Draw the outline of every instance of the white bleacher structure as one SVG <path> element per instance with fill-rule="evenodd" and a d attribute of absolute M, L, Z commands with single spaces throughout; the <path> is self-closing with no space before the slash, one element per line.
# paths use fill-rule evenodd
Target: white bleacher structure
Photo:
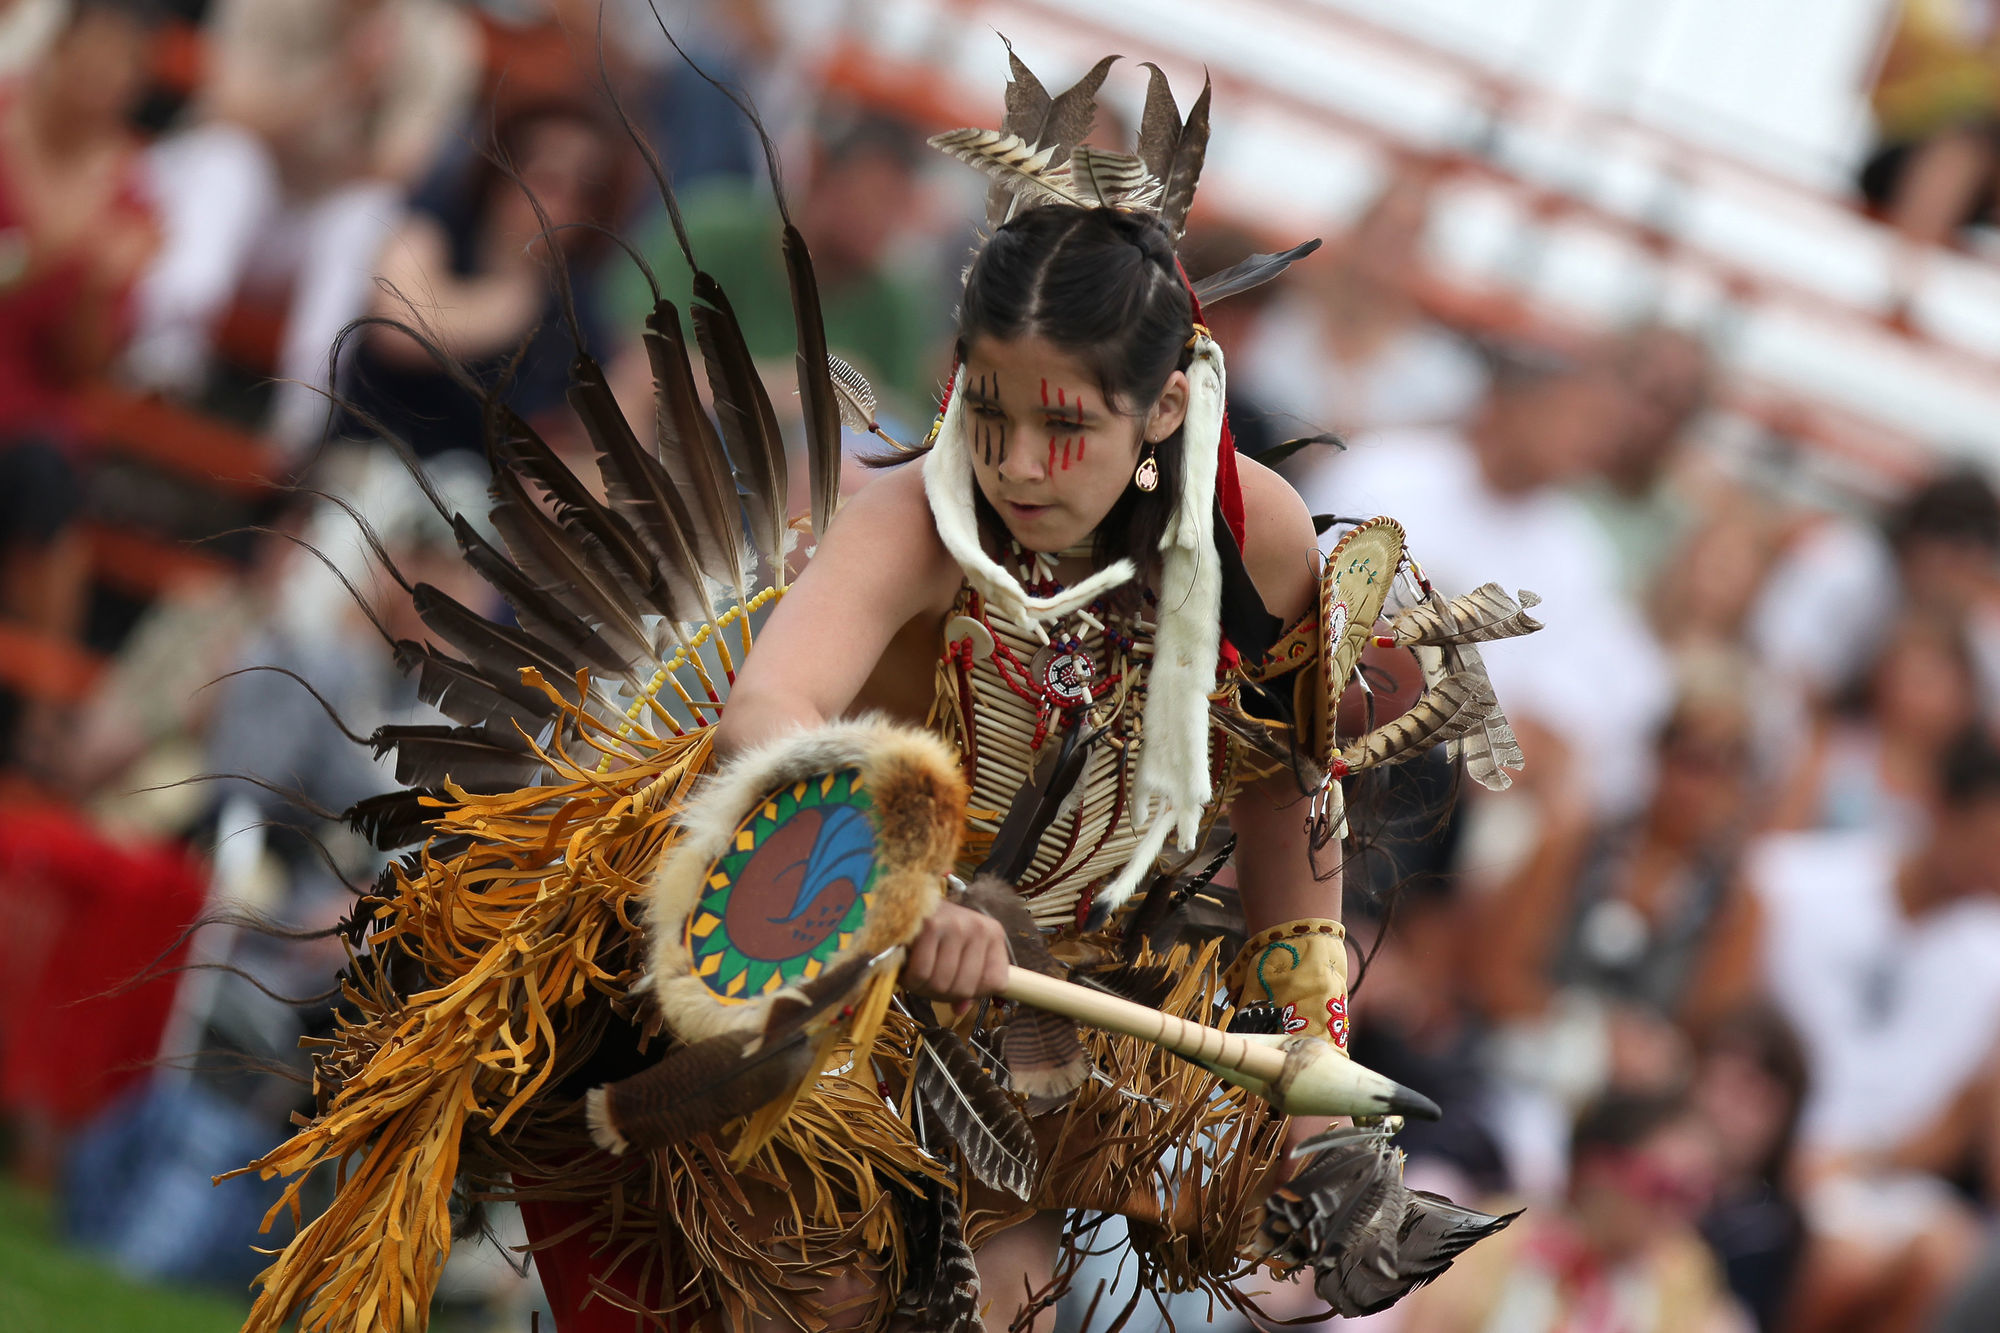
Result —
<path fill-rule="evenodd" d="M 1707 335 L 1726 369 L 1727 402 L 1717 447 L 1786 462 L 1789 479 L 1805 491 L 1875 494 L 1929 468 L 1939 450 L 2000 469 L 2000 264 L 1973 249 L 1925 255 L 1898 313 L 1896 234 L 1858 209 L 1851 181 L 1871 142 L 1866 92 L 1894 12 L 1888 0 L 890 0 L 790 0 L 795 39 L 838 85 L 950 123 L 993 123 L 1006 67 L 999 32 L 1055 87 L 1107 51 L 1127 56 L 1104 94 L 1135 122 L 1144 85 L 1135 63 L 1156 60 L 1187 98 L 1206 70 L 1215 79 L 1217 108 L 1204 203 L 1275 242 L 1338 233 L 1405 156 L 1423 157 L 1446 168 L 1425 239 L 1440 314 L 1478 330 L 1566 337 L 1655 317 Z"/>

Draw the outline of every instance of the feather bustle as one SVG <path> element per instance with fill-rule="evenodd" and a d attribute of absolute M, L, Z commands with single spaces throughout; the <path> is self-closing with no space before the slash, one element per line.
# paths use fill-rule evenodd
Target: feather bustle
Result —
<path fill-rule="evenodd" d="M 693 528 L 693 541 L 702 566 L 740 598 L 749 596 L 749 572 L 744 559 L 743 515 L 728 457 L 715 426 L 700 403 L 678 310 L 670 302 L 660 301 L 648 317 L 645 341 L 654 381 L 658 427 L 658 452 L 661 463 L 679 491 Z"/>
<path fill-rule="evenodd" d="M 697 272 L 692 283 L 697 302 L 692 315 L 717 415 L 739 491 L 747 497 L 750 533 L 773 583 L 783 585 L 789 479 L 783 439 L 773 409 L 742 330 L 721 287 L 707 273 Z"/>

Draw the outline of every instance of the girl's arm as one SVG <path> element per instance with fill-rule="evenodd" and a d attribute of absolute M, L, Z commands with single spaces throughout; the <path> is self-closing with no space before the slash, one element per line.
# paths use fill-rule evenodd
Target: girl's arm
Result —
<path fill-rule="evenodd" d="M 1325 868 L 1334 873 L 1327 879 L 1316 878 L 1304 829 L 1308 808 L 1288 773 L 1246 787 L 1231 805 L 1231 823 L 1237 839 L 1234 862 L 1248 928 L 1252 936 L 1274 925 L 1309 918 L 1339 920 L 1340 886 L 1335 848 Z M 1307 612 L 1317 591 L 1317 537 L 1303 501 L 1279 476 L 1261 465 L 1243 458 L 1238 464 L 1246 506 L 1245 566 L 1270 612 L 1288 624 Z"/>
<path fill-rule="evenodd" d="M 757 635 L 751 655 L 738 673 L 715 736 L 722 753 L 738 752 L 799 728 L 819 725 L 845 713 L 877 668 L 896 633 L 922 616 L 943 617 L 958 589 L 961 574 L 938 538 L 923 490 L 920 466 L 914 463 L 885 474 L 845 502 L 824 540 Z"/>

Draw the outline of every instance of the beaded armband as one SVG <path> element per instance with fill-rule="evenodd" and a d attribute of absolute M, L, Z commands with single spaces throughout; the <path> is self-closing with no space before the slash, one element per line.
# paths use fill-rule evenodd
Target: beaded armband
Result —
<path fill-rule="evenodd" d="M 1269 1004 L 1283 1017 L 1285 1033 L 1323 1038 L 1345 1053 L 1350 1030 L 1347 1008 L 1347 963 L 1344 926 L 1330 919 L 1303 919 L 1272 927 L 1251 938 L 1224 975 L 1225 984 L 1238 1005 Z"/>

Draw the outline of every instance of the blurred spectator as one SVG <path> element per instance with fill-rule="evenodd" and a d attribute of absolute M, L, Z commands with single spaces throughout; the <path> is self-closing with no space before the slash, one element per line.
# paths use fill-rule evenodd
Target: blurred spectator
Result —
<path fill-rule="evenodd" d="M 1693 334 L 1653 324 L 1626 334 L 1613 355 L 1613 367 L 1624 384 L 1624 421 L 1596 474 L 1580 489 L 1583 499 L 1610 539 L 1619 560 L 1621 584 L 1629 597 L 1640 598 L 1654 585 L 1660 570 L 1679 548 L 1695 516 L 1691 499 L 1677 485 L 1672 471 L 1689 426 L 1708 403 L 1712 369 L 1707 349 Z"/>
<path fill-rule="evenodd" d="M 1438 1188 L 1453 1197 L 1491 1195 L 1509 1188 L 1511 1180 L 1499 1145 L 1487 1127 L 1495 1116 L 1483 1029 L 1467 1002 L 1465 979 L 1478 942 L 1466 928 L 1467 904 L 1451 879 L 1427 877 L 1409 881 L 1395 892 L 1393 914 L 1348 912 L 1355 956 L 1350 962 L 1355 1020 L 1354 1059 L 1424 1091 L 1446 1109 L 1441 1121 L 1410 1122 L 1396 1140 L 1413 1161 L 1434 1174 L 1447 1171 L 1452 1179 Z"/>
<path fill-rule="evenodd" d="M 481 155 L 435 203 L 416 203 L 382 253 L 374 315 L 413 324 L 441 352 L 490 389 L 503 383 L 502 399 L 531 424 L 552 416 L 567 427 L 566 393 L 578 341 L 604 361 L 612 345 L 597 308 L 594 259 L 603 252 L 605 236 L 587 228 L 615 226 L 623 195 L 627 143 L 618 130 L 578 103 L 549 102 L 519 108 L 497 126 L 490 155 Z M 359 334 L 346 373 L 351 430 L 378 426 L 427 456 L 454 449 L 483 454 L 485 425 L 481 403 L 418 342 L 394 329 L 374 326 Z M 551 261 L 566 265 L 577 327 L 573 332 L 550 270 Z M 545 239 L 537 203 L 551 227 Z"/>
<path fill-rule="evenodd" d="M 1978 715 L 1977 683 L 1965 636 L 1957 621 L 1945 613 L 1913 609 L 1896 619 L 1887 643 L 1857 691 L 1820 724 L 1783 791 L 1770 826 L 1780 830 L 1878 830 L 1904 841 L 1920 835 L 1937 798 L 1941 757 Z"/>
<path fill-rule="evenodd" d="M 1469 989 L 1493 1031 L 1488 1048 L 1499 1114 L 1493 1124 L 1519 1189 L 1546 1193 L 1560 1178 L 1564 1112 L 1605 1091 L 1661 1091 L 1682 1086 L 1692 1070 L 1691 1030 L 1706 1019 L 1745 1003 L 1755 983 L 1760 922 L 1754 901 L 1738 882 L 1738 854 L 1755 808 L 1750 798 L 1751 723 L 1738 659 L 1725 657 L 1692 666 L 1652 753 L 1656 777 L 1649 803 L 1634 815 L 1606 815 L 1594 809 L 1587 788 L 1566 774 L 1546 774 L 1535 843 L 1515 871 L 1467 904 L 1465 928 L 1479 943 L 1466 959 Z"/>
<path fill-rule="evenodd" d="M 1543 843 L 1516 876 L 1480 904 L 1489 924 L 1475 967 L 1486 1008 L 1498 1019 L 1545 1015 L 1558 991 L 1586 997 L 1607 1009 L 1629 1011 L 1634 1021 L 1694 1028 L 1745 1003 L 1753 990 L 1757 971 L 1759 921 L 1755 901 L 1737 884 L 1737 858 L 1755 811 L 1750 788 L 1751 723 L 1741 684 L 1742 663 L 1724 657 L 1692 671 L 1657 742 L 1657 778 L 1649 803 L 1636 817 L 1602 824 L 1580 809 L 1545 820 Z M 1619 1081 L 1618 1052 L 1611 1052 L 1613 1081 L 1672 1085 L 1682 1068 L 1640 1072 Z"/>
<path fill-rule="evenodd" d="M 275 371 L 281 380 L 268 425 L 278 441 L 296 450 L 315 440 L 327 417 L 331 348 L 339 331 L 366 308 L 375 259 L 409 187 L 434 160 L 442 137 L 460 123 L 475 84 L 478 58 L 477 29 L 447 0 L 218 0 L 207 29 L 209 71 L 194 125 L 157 145 L 154 165 L 165 221 L 166 248 L 142 285 L 131 371 L 144 383 L 190 395 L 204 387 L 220 323 L 233 301 L 259 301 L 284 311 Z"/>
<path fill-rule="evenodd" d="M 1242 384 L 1271 410 L 1313 425 L 1292 435 L 1327 429 L 1344 436 L 1388 428 L 1449 425 L 1465 421 L 1479 404 L 1486 378 L 1477 354 L 1458 337 L 1431 321 L 1418 302 L 1419 253 L 1431 200 L 1434 172 L 1411 164 L 1402 168 L 1326 256 L 1303 268 L 1244 350 Z"/>
<path fill-rule="evenodd" d="M 1559 769 L 1550 747 L 1561 746 L 1591 772 L 1588 789 L 1602 812 L 1629 812 L 1643 797 L 1648 744 L 1669 705 L 1670 687 L 1658 645 L 1635 609 L 1619 592 L 1616 558 L 1603 532 L 1568 488 L 1599 465 L 1623 424 L 1620 383 L 1602 361 L 1515 351 L 1498 355 L 1494 383 L 1466 428 L 1405 429 L 1355 437 L 1346 453 L 1315 449 L 1292 469 L 1292 478 L 1312 511 L 1349 516 L 1396 515 L 1407 530 L 1412 551 L 1436 586 L 1448 594 L 1461 594 L 1489 580 L 1542 595 L 1545 629 L 1485 655 L 1496 687 L 1530 750 L 1530 768 Z M 1335 526 L 1323 540 L 1330 549 L 1343 530 Z"/>
<path fill-rule="evenodd" d="M 925 416 L 945 366 L 939 358 L 946 310 L 933 291 L 900 275 L 893 250 L 917 211 L 921 139 L 902 121 L 872 113 L 823 125 L 803 187 L 790 191 L 791 214 L 811 249 L 830 351 L 850 359 L 900 406 Z M 725 289 L 754 358 L 790 369 L 795 347 L 795 323 L 780 247 L 780 223 L 765 186 L 718 180 L 681 201 L 694 260 Z M 659 277 L 665 297 L 687 311 L 692 276 L 664 216 L 649 231 L 641 246 Z M 640 273 L 614 269 L 610 309 L 620 328 L 638 328 L 651 308 L 652 294 Z"/>
<path fill-rule="evenodd" d="M 1799 1210 L 1786 1185 L 1786 1172 L 1808 1084 L 1805 1054 L 1795 1033 L 1776 1011 L 1761 1003 L 1725 1015 L 1707 1031 L 1693 1090 L 1694 1103 L 1716 1133 L 1721 1168 L 1716 1196 L 1701 1225 L 1704 1235 L 1723 1263 L 1730 1287 L 1766 1333 L 1778 1330 L 1795 1273 L 1803 1238 Z"/>
<path fill-rule="evenodd" d="M 41 60 L 15 81 L 0 86 L 0 613 L 69 639 L 81 624 L 85 570 L 84 544 L 71 523 L 81 502 L 74 397 L 113 360 L 124 340 L 129 289 L 157 243 L 136 151 L 124 117 L 143 89 L 150 27 L 145 10 L 128 0 L 76 0 Z"/>
<path fill-rule="evenodd" d="M 27 71 L 42 58 L 68 19 L 69 0 L 0 0 L 0 80 L 10 79 Z"/>
<path fill-rule="evenodd" d="M 1771 994 L 1806 1044 L 1812 1081 L 1801 1125 L 1799 1169 L 1810 1239 L 1795 1328 L 1916 1328 L 1965 1269 L 1977 1240 L 1964 1208 L 1944 1180 L 1964 1164 L 1975 1146 L 1963 1103 L 1978 1091 L 2000 1036 L 2000 749 L 1976 730 L 1952 746 L 1943 763 L 1940 801 L 1923 840 L 1905 849 L 1879 830 L 1773 837 L 1752 858 L 1749 877 L 1769 915 L 1763 958 Z"/>
<path fill-rule="evenodd" d="M 2000 7 L 1991 0 L 1904 0 L 1872 94 L 1879 143 L 1861 170 L 1859 183 L 1864 196 L 1912 239 L 1932 245 L 1949 241 L 1962 226 L 1991 218 L 2000 137 Z"/>
<path fill-rule="evenodd" d="M 1507 1229 L 1473 1247 L 1433 1284 L 1404 1298 L 1402 1333 L 1583 1333 L 1587 1330 L 1617 1330 L 1621 1333 L 1718 1333 L 1747 1327 L 1694 1225 L 1712 1197 L 1719 1160 L 1715 1135 L 1684 1098 L 1671 1095 L 1613 1095 L 1593 1104 L 1578 1118 L 1572 1135 L 1570 1188 L 1562 1207 L 1532 1209 Z"/>
<path fill-rule="evenodd" d="M 1714 486 L 1685 498 L 1684 522 L 1644 591 L 1652 623 L 1663 644 L 1677 655 L 1707 651 L 1747 649 L 1749 618 L 1773 559 L 1772 525 L 1757 497 L 1725 486 Z"/>
<path fill-rule="evenodd" d="M 1911 492 L 1880 527 L 1831 515 L 1811 523 L 1780 554 L 1750 614 L 1750 635 L 1763 661 L 1812 700 L 1822 703 L 1832 700 L 1864 671 L 1887 637 L 1901 599 L 1933 607 L 1965 622 L 1985 704 L 2000 698 L 2000 536 L 2000 497 L 1982 472 L 1964 466 L 1945 471 Z"/>

